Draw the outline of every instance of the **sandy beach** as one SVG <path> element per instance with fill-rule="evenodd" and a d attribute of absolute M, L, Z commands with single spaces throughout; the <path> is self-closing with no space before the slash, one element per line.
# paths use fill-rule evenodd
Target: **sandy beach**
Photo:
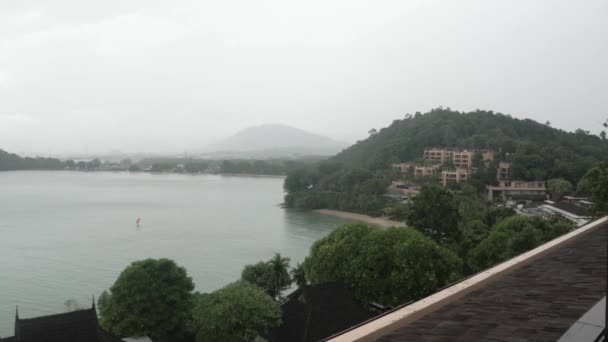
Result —
<path fill-rule="evenodd" d="M 313 211 L 321 214 L 330 215 L 343 218 L 350 219 L 380 226 L 384 227 L 401 226 L 405 226 L 404 222 L 394 221 L 386 218 L 380 217 L 373 217 L 366 215 L 348 212 L 336 210 L 324 209 L 318 209 Z"/>

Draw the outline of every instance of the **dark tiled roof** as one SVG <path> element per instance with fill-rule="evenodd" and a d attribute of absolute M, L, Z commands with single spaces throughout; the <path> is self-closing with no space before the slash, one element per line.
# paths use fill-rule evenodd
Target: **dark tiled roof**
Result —
<path fill-rule="evenodd" d="M 584 217 L 589 216 L 589 215 L 588 211 L 584 208 L 564 201 L 560 201 L 550 205 L 554 207 L 565 211 L 578 216 Z"/>
<path fill-rule="evenodd" d="M 606 283 L 606 232 L 608 225 L 604 225 L 587 234 L 568 242 L 559 248 L 510 273 L 419 319 L 382 337 L 379 341 L 390 342 L 488 341 L 499 342 L 556 341 L 588 310 L 605 295 Z"/>
<path fill-rule="evenodd" d="M 334 334 L 366 320 L 374 316 L 374 314 L 364 309 L 363 306 L 354 301 L 350 293 L 340 283 L 326 283 L 308 286 L 293 293 L 282 307 L 283 314 L 282 318 L 283 322 L 280 327 L 271 331 L 269 342 L 298 342 L 319 341 Z"/>
<path fill-rule="evenodd" d="M 15 323 L 15 337 L 0 340 L 2 342 L 105 342 L 122 342 L 122 340 L 102 330 L 98 325 L 96 313 L 94 308 L 86 310 L 81 310 L 59 314 L 39 317 L 28 319 L 17 319 Z"/>

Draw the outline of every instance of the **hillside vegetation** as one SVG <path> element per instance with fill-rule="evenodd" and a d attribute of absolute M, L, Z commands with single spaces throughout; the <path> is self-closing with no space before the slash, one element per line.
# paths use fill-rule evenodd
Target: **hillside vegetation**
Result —
<path fill-rule="evenodd" d="M 503 160 L 512 162 L 512 178 L 522 180 L 542 180 L 562 178 L 576 184 L 588 169 L 600 162 L 608 162 L 608 141 L 583 130 L 568 132 L 550 127 L 549 123 L 544 124 L 528 119 L 517 119 L 510 116 L 490 111 L 478 111 L 463 113 L 439 107 L 425 114 L 406 115 L 404 119 L 394 121 L 391 125 L 372 134 L 367 139 L 360 141 L 333 157 L 314 166 L 291 171 L 285 183 L 287 206 L 306 208 L 330 208 L 354 211 L 378 215 L 387 202 L 382 196 L 386 187 L 397 176 L 390 166 L 394 163 L 420 160 L 426 147 L 449 147 L 487 149 L 494 150 L 495 161 Z M 485 175 L 478 175 L 479 190 L 492 181 L 493 174 L 490 169 Z"/>
<path fill-rule="evenodd" d="M 1 149 L 0 150 L 0 171 L 13 170 L 59 170 L 65 168 L 64 162 L 54 158 L 48 158 L 38 157 L 34 158 L 28 157 L 21 157 L 15 154 L 7 152 Z"/>

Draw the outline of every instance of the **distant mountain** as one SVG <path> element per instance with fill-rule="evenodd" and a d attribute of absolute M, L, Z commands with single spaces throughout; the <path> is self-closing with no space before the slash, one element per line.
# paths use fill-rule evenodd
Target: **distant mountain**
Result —
<path fill-rule="evenodd" d="M 209 146 L 205 149 L 207 153 L 211 153 L 227 155 L 232 155 L 242 157 L 246 155 L 253 157 L 271 157 L 317 155 L 332 155 L 337 153 L 350 144 L 341 142 L 296 128 L 284 125 L 274 124 L 263 125 L 247 128 L 220 142 Z"/>

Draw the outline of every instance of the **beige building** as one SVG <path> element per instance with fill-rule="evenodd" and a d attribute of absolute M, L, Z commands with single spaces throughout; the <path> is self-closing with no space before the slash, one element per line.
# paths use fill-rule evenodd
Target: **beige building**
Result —
<path fill-rule="evenodd" d="M 441 172 L 440 178 L 440 182 L 445 186 L 449 183 L 456 183 L 467 182 L 469 177 L 469 171 L 464 168 L 458 168 L 455 170 L 445 170 Z"/>
<path fill-rule="evenodd" d="M 466 150 L 462 151 L 456 151 L 452 152 L 452 158 L 454 165 L 458 168 L 471 169 L 473 165 L 473 160 L 475 153 L 474 151 L 469 151 Z"/>
<path fill-rule="evenodd" d="M 408 172 L 411 167 L 413 167 L 413 164 L 411 163 L 396 163 L 398 164 L 393 164 L 392 167 L 400 169 L 401 174 L 402 173 L 404 173 Z"/>
<path fill-rule="evenodd" d="M 501 181 L 498 186 L 487 186 L 489 201 L 493 201 L 495 196 L 500 196 L 505 200 L 510 198 L 515 199 L 545 199 L 547 194 L 546 186 L 544 181 L 533 181 L 529 182 L 523 181 Z"/>
<path fill-rule="evenodd" d="M 434 165 L 421 165 L 415 166 L 414 171 L 414 175 L 417 177 L 430 176 L 436 174 L 441 166 L 438 164 Z"/>
<path fill-rule="evenodd" d="M 448 149 L 431 148 L 429 149 L 425 149 L 424 152 L 423 156 L 425 160 L 430 161 L 434 161 L 442 164 L 452 159 L 452 151 Z"/>
<path fill-rule="evenodd" d="M 482 158 L 483 160 L 486 164 L 487 165 L 494 160 L 494 156 L 493 151 L 486 150 L 482 150 Z"/>
<path fill-rule="evenodd" d="M 432 148 L 424 150 L 424 159 L 428 161 L 439 162 L 437 163 L 443 164 L 451 160 L 456 168 L 472 169 L 474 156 L 478 153 L 481 153 L 483 161 L 488 165 L 494 158 L 493 151 L 483 150 L 470 150 Z"/>
<path fill-rule="evenodd" d="M 503 162 L 501 161 L 498 166 L 497 169 L 497 180 L 500 181 L 506 181 L 510 180 L 511 176 L 511 163 L 507 162 Z"/>

